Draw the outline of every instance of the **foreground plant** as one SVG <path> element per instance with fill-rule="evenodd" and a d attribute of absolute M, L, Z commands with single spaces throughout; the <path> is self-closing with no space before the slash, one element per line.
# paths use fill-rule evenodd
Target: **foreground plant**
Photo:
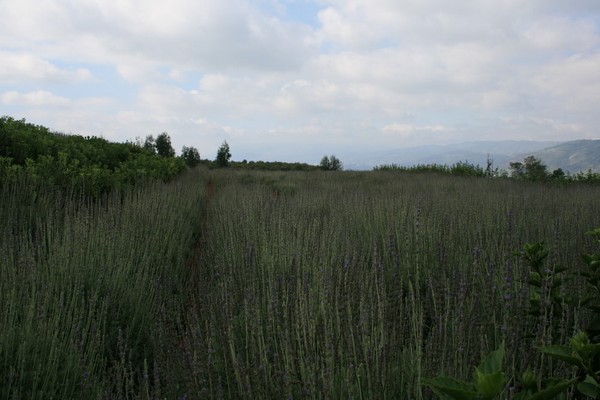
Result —
<path fill-rule="evenodd" d="M 461 399 L 475 399 L 490 400 L 496 398 L 502 391 L 506 383 L 506 379 L 503 370 L 503 361 L 505 354 L 504 341 L 497 350 L 487 355 L 476 368 L 474 372 L 473 380 L 469 382 L 460 381 L 449 377 L 438 377 L 431 379 L 426 379 L 422 382 L 431 388 L 433 392 L 442 398 Z"/>
<path fill-rule="evenodd" d="M 566 345 L 549 345 L 539 347 L 539 351 L 553 359 L 562 361 L 571 366 L 574 373 L 572 378 L 554 378 L 542 375 L 541 385 L 530 370 L 523 373 L 518 386 L 520 390 L 513 398 L 517 400 L 545 400 L 554 399 L 572 389 L 574 393 L 574 398 L 600 398 L 600 253 L 584 254 L 582 258 L 587 267 L 587 271 L 578 274 L 586 279 L 590 293 L 581 300 L 568 299 L 561 295 L 559 289 L 564 282 L 561 274 L 567 269 L 562 267 L 548 268 L 544 267 L 544 262 L 549 254 L 542 242 L 534 244 L 525 244 L 522 252 L 515 253 L 529 264 L 531 271 L 528 283 L 531 288 L 530 307 L 528 314 L 546 320 L 547 314 L 566 305 L 587 309 L 593 313 L 587 328 L 576 333 Z M 431 388 L 435 394 L 444 399 L 469 400 L 491 400 L 499 397 L 508 385 L 503 370 L 503 361 L 505 350 L 503 342 L 497 350 L 487 355 L 476 369 L 472 382 L 466 382 L 447 377 L 439 377 L 423 380 L 423 384 Z M 597 237 L 596 241 L 600 244 L 600 227 L 586 234 Z"/>
<path fill-rule="evenodd" d="M 438 377 L 431 379 L 426 379 L 422 382 L 431 388 L 434 393 L 443 399 L 468 400 L 492 400 L 500 397 L 508 383 L 503 372 L 503 362 L 505 354 L 504 341 L 498 349 L 487 355 L 476 368 L 471 382 L 466 382 L 447 377 Z M 528 370 L 523 376 L 520 383 L 523 389 L 513 398 L 517 400 L 547 400 L 552 399 L 565 391 L 574 384 L 578 382 L 577 378 L 569 380 L 563 379 L 547 379 L 542 390 L 537 388 L 535 376 Z"/>

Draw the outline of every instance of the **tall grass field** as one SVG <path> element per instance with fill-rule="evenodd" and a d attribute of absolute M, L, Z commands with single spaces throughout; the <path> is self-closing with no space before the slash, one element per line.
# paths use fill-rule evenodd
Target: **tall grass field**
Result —
<path fill-rule="evenodd" d="M 507 384 L 501 395 L 512 399 L 520 373 L 529 368 L 537 376 L 565 373 L 565 365 L 546 359 L 536 348 L 551 343 L 565 343 L 590 316 L 577 308 L 562 307 L 561 311 L 537 319 L 527 313 L 530 297 L 529 266 L 514 255 L 525 243 L 543 241 L 550 250 L 547 266 L 561 265 L 578 272 L 582 253 L 597 251 L 585 232 L 600 226 L 600 187 L 578 184 L 563 186 L 531 182 L 396 171 L 362 172 L 268 172 L 194 168 L 169 183 L 155 183 L 113 192 L 92 200 L 24 180 L 0 186 L 0 399 L 427 399 L 436 397 L 422 382 L 426 378 L 441 375 L 467 380 L 482 357 L 505 342 Z M 570 293 L 582 292 L 586 281 L 574 276 L 560 289 Z"/>

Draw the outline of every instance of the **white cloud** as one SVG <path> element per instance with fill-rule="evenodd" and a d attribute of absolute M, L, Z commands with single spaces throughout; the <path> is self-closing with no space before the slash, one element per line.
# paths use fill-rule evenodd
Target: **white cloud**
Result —
<path fill-rule="evenodd" d="M 0 25 L 0 84 L 1 102 L 26 116 L 44 118 L 38 122 L 63 130 L 95 129 L 108 137 L 125 139 L 165 131 L 171 132 L 175 145 L 218 146 L 223 138 L 233 138 L 256 148 L 263 142 L 324 144 L 337 142 L 355 146 L 374 143 L 390 147 L 416 142 L 486 138 L 575 138 L 591 134 L 600 123 L 596 111 L 600 105 L 600 3 L 596 0 L 501 0 L 490 2 L 423 0 L 310 0 L 314 14 L 309 23 L 286 15 L 291 0 L 194 0 L 123 0 L 119 1 L 81 0 L 76 2 L 21 0 L 0 3 L 4 23 Z M 39 106 L 44 102 L 55 105 L 50 112 Z"/>
<path fill-rule="evenodd" d="M 434 142 L 437 143 L 448 143 L 456 140 L 456 134 L 460 132 L 455 128 L 441 124 L 429 125 L 424 125 L 408 123 L 393 123 L 383 127 L 381 130 L 382 136 L 384 140 L 399 142 L 406 146 L 413 146 L 426 144 Z"/>
<path fill-rule="evenodd" d="M 540 90 L 542 95 L 549 96 L 563 107 L 572 112 L 594 112 L 600 108 L 600 52 L 584 56 L 574 56 L 544 65 L 532 80 L 535 87 Z"/>
<path fill-rule="evenodd" d="M 453 132 L 457 129 L 447 127 L 442 125 L 430 125 L 420 126 L 412 124 L 398 123 L 385 126 L 382 130 L 384 133 L 402 136 L 406 136 L 419 135 L 425 133 L 432 133 Z"/>
<path fill-rule="evenodd" d="M 72 104 L 70 100 L 66 98 L 58 96 L 46 91 L 39 90 L 26 93 L 22 93 L 15 91 L 11 91 L 0 94 L 0 102 L 5 105 L 9 105 L 13 106 L 15 105 L 41 107 L 39 106 L 62 107 Z"/>
<path fill-rule="evenodd" d="M 57 83 L 80 83 L 92 79 L 92 74 L 88 69 L 82 68 L 68 69 L 60 68 L 48 61 L 27 53 L 15 53 L 0 50 L 0 83 L 7 84 L 29 83 L 33 81 L 41 81 Z"/>
<path fill-rule="evenodd" d="M 17 2 L 3 2 L 3 25 L 0 29 L 0 46 L 34 47 L 41 53 L 77 60 L 119 64 L 132 61 L 159 64 L 177 64 L 194 68 L 238 70 L 281 70 L 298 68 L 310 52 L 310 40 L 305 40 L 309 29 L 298 24 L 284 22 L 274 17 L 261 14 L 247 2 L 242 0 L 231 0 L 226 2 L 211 0 L 192 1 L 184 0 L 138 0 L 120 1 L 86 0 L 71 2 L 21 0 Z"/>
<path fill-rule="evenodd" d="M 592 21 L 584 20 L 575 20 L 564 17 L 554 16 L 550 17 L 546 17 L 533 21 L 529 27 L 523 33 L 523 38 L 533 46 L 545 50 L 549 50 L 575 52 L 589 51 L 600 44 L 600 33 Z"/>

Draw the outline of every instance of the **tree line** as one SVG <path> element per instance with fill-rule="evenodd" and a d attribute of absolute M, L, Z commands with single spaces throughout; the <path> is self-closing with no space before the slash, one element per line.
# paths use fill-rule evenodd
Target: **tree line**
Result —
<path fill-rule="evenodd" d="M 97 196 L 115 189 L 124 187 L 144 181 L 157 179 L 168 181 L 179 175 L 184 169 L 202 164 L 210 168 L 225 168 L 304 171 L 317 170 L 342 170 L 342 162 L 334 156 L 324 156 L 319 166 L 302 163 L 251 161 L 233 162 L 229 144 L 225 141 L 220 146 L 214 159 L 201 159 L 200 152 L 193 146 L 184 146 L 178 157 L 167 132 L 163 132 L 155 137 L 151 135 L 123 143 L 116 143 L 94 136 L 68 135 L 51 131 L 46 127 L 30 123 L 4 115 L 0 120 L 0 183 L 26 179 L 62 188 L 81 190 L 89 195 Z"/>
<path fill-rule="evenodd" d="M 168 133 L 162 133 L 156 137 L 148 136 L 144 142 L 113 143 L 103 138 L 77 135 L 68 135 L 52 132 L 48 128 L 5 116 L 0 118 L 0 182 L 26 179 L 63 188 L 81 190 L 90 195 L 97 196 L 117 188 L 153 179 L 167 181 L 179 175 L 186 167 L 196 165 L 201 160 L 198 151 L 193 148 L 185 148 L 180 157 L 176 157 Z"/>
<path fill-rule="evenodd" d="M 474 164 L 467 161 L 460 161 L 450 166 L 443 164 L 421 164 L 408 167 L 395 164 L 385 164 L 374 167 L 373 171 L 394 171 L 417 172 L 432 172 L 448 174 L 459 176 L 469 176 L 495 178 L 510 178 L 520 180 L 536 182 L 547 182 L 568 183 L 572 182 L 591 183 L 600 183 L 600 174 L 591 170 L 579 172 L 575 174 L 566 173 L 560 168 L 554 170 L 550 172 L 545 164 L 539 159 L 534 156 L 526 156 L 522 162 L 510 162 L 508 171 L 495 168 L 492 160 L 488 158 L 485 168 L 477 164 Z"/>

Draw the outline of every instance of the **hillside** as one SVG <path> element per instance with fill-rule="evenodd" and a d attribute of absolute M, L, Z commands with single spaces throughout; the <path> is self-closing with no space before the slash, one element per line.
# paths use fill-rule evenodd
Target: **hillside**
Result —
<path fill-rule="evenodd" d="M 495 167 L 508 170 L 510 162 L 521 161 L 527 156 L 532 155 L 542 160 L 547 166 L 549 171 L 559 168 L 566 172 L 574 173 L 591 170 L 595 172 L 600 172 L 600 140 L 577 140 L 562 143 L 547 141 L 483 141 L 469 142 L 447 145 L 422 146 L 381 151 L 373 151 L 363 154 L 348 152 L 339 152 L 341 158 L 348 169 L 365 170 L 377 165 L 388 164 L 395 164 L 408 167 L 417 165 L 432 164 L 452 165 L 460 161 L 465 161 L 477 165 L 485 166 L 488 157 L 493 160 Z"/>
<path fill-rule="evenodd" d="M 446 145 L 438 145 L 420 146 L 380 151 L 371 151 L 367 153 L 349 152 L 338 152 L 348 169 L 364 170 L 372 168 L 377 165 L 386 164 L 396 164 L 407 167 L 422 164 L 442 164 L 451 165 L 460 161 L 464 161 L 485 166 L 488 156 L 494 161 L 494 165 L 501 168 L 508 169 L 509 162 L 519 158 L 523 152 L 533 153 L 558 144 L 559 142 L 546 141 L 542 142 L 534 141 L 522 141 L 507 140 L 503 141 L 480 141 L 468 142 Z"/>
<path fill-rule="evenodd" d="M 549 171 L 559 168 L 566 172 L 575 173 L 581 171 L 586 171 L 591 170 L 595 172 L 600 172 L 600 140 L 576 140 L 567 142 L 538 151 L 530 154 L 540 159 L 547 165 Z"/>

